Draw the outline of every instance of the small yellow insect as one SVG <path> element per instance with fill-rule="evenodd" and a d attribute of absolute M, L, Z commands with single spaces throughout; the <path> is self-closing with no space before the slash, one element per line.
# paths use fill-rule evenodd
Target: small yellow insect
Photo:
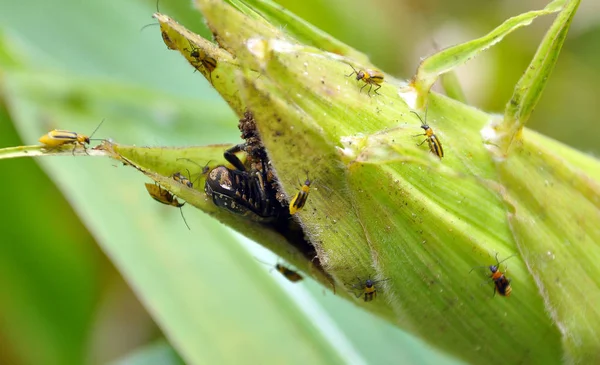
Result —
<path fill-rule="evenodd" d="M 181 207 L 185 205 L 185 202 L 181 203 L 176 199 L 172 193 L 156 184 L 149 183 L 145 183 L 145 187 L 152 198 L 156 201 L 166 205 L 173 206 L 179 208 L 182 217 L 187 228 L 190 229 L 184 216 Z"/>
<path fill-rule="evenodd" d="M 427 108 L 425 114 L 425 122 L 415 111 L 410 111 L 418 117 L 422 124 L 421 127 L 425 132 L 424 134 L 419 134 L 414 136 L 426 136 L 426 139 L 419 143 L 418 146 L 422 145 L 426 141 L 427 141 L 431 152 L 436 155 L 440 158 L 444 157 L 444 153 L 443 148 L 441 142 L 438 137 L 434 133 L 432 128 L 426 123 L 427 115 Z"/>
<path fill-rule="evenodd" d="M 289 207 L 289 211 L 291 215 L 293 215 L 304 207 L 305 204 L 309 195 L 310 186 L 311 184 L 311 180 L 307 178 L 301 188 L 295 195 L 290 202 Z"/>
<path fill-rule="evenodd" d="M 352 73 L 345 76 L 349 77 L 356 73 L 356 80 L 361 80 L 366 83 L 361 87 L 360 92 L 368 85 L 370 85 L 368 93 L 370 97 L 370 92 L 374 84 L 376 87 L 374 92 L 379 95 L 378 91 L 381 87 L 384 81 L 384 74 L 379 71 L 370 69 L 366 69 L 356 70 L 353 66 L 349 65 L 352 67 L 353 71 Z"/>
<path fill-rule="evenodd" d="M 85 135 L 70 131 L 64 130 L 53 130 L 44 135 L 39 138 L 39 142 L 40 142 L 46 147 L 53 148 L 69 144 L 74 144 L 73 154 L 76 147 L 79 145 L 83 147 L 85 152 L 87 153 L 86 144 L 90 144 L 91 138 L 103 123 L 105 119 L 103 119 L 93 132 L 92 135 L 89 137 Z"/>
<path fill-rule="evenodd" d="M 303 280 L 303 276 L 297 272 L 281 264 L 277 264 L 273 267 L 272 265 L 257 259 L 256 260 L 266 265 L 271 266 L 279 272 L 289 281 L 294 283 Z"/>
<path fill-rule="evenodd" d="M 190 47 L 191 47 L 190 56 L 196 60 L 195 63 L 200 64 L 208 71 L 211 84 L 213 84 L 212 77 L 212 72 L 216 69 L 217 65 L 217 60 L 212 57 L 208 56 L 204 51 L 196 47 L 189 41 Z M 192 63 L 192 64 L 197 70 L 197 66 Z"/>
<path fill-rule="evenodd" d="M 366 302 L 371 301 L 376 298 L 377 293 L 376 284 L 387 280 L 389 279 L 384 279 L 375 281 L 370 279 L 368 279 L 365 281 L 357 277 L 358 283 L 351 286 L 352 289 L 361 290 L 358 294 L 355 293 L 357 299 L 362 295 L 364 295 L 364 301 Z"/>
<path fill-rule="evenodd" d="M 297 272 L 286 267 L 280 264 L 275 264 L 275 269 L 282 274 L 285 278 L 291 282 L 297 282 L 303 280 L 303 276 L 298 273 Z"/>
<path fill-rule="evenodd" d="M 177 172 L 172 175 L 172 177 L 173 179 L 178 182 L 190 188 L 193 188 L 193 183 L 185 176 L 179 172 Z"/>
<path fill-rule="evenodd" d="M 201 168 L 201 170 L 198 174 L 197 178 L 192 181 L 194 182 L 198 180 L 198 179 L 201 175 L 205 175 L 209 172 L 210 168 L 209 165 L 212 160 L 210 160 L 203 166 L 192 160 L 188 158 L 177 158 L 176 161 L 184 160 L 188 161 L 196 165 Z M 192 174 L 190 174 L 190 171 L 186 169 L 187 172 L 191 179 Z"/>

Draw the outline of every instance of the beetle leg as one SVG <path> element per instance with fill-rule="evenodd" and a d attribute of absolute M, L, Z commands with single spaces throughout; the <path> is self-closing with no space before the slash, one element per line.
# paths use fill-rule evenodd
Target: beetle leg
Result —
<path fill-rule="evenodd" d="M 224 158 L 230 163 L 237 169 L 241 171 L 246 171 L 246 168 L 239 158 L 236 155 L 236 153 L 241 151 L 244 146 L 244 144 L 239 144 L 237 145 L 232 147 L 228 149 L 224 152 Z"/>
<path fill-rule="evenodd" d="M 417 144 L 417 146 L 420 146 L 427 141 L 429 140 L 427 139 L 426 139 L 421 142 L 422 143 Z M 418 136 L 420 136 L 419 134 Z"/>
<path fill-rule="evenodd" d="M 360 94 L 364 88 L 369 84 L 365 83 L 361 88 L 359 92 Z"/>
<path fill-rule="evenodd" d="M 379 85 L 379 83 L 376 87 L 376 89 L 374 91 L 375 94 L 380 95 L 378 92 L 378 91 L 381 87 L 383 85 Z"/>

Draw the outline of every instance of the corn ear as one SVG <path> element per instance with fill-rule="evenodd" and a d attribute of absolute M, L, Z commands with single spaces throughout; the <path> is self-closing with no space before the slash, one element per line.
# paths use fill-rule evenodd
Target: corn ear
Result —
<path fill-rule="evenodd" d="M 295 216 L 315 250 L 323 269 L 311 274 L 326 285 L 333 279 L 338 293 L 354 301 L 356 278 L 377 280 L 378 297 L 372 302 L 362 302 L 360 292 L 355 303 L 427 341 L 433 346 L 470 363 L 509 363 L 552 364 L 566 362 L 597 363 L 600 359 L 600 339 L 596 329 L 600 327 L 600 246 L 600 165 L 597 160 L 523 128 L 541 94 L 580 1 L 555 0 L 543 9 L 513 17 L 484 37 L 442 51 L 424 60 L 411 84 L 384 74 L 385 81 L 377 94 L 349 74 L 355 69 L 376 69 L 365 56 L 284 11 L 280 15 L 271 1 L 241 1 L 195 0 L 217 41 L 216 45 L 197 36 L 163 14 L 156 14 L 167 48 L 179 51 L 209 80 L 239 115 L 251 110 L 284 195 L 289 200 L 299 188 L 298 181 L 308 174 L 314 181 L 306 207 Z M 491 115 L 429 91 L 436 79 L 493 45 L 515 29 L 530 24 L 536 17 L 560 12 L 520 83 L 503 117 Z M 265 226 L 216 209 L 202 192 L 203 177 L 193 190 L 176 182 L 170 177 L 176 170 L 200 168 L 178 159 L 213 160 L 209 166 L 221 163 L 222 146 L 175 150 L 129 147 L 105 141 L 102 148 L 106 154 L 138 169 L 178 196 L 266 246 L 304 270 L 311 271 L 307 258 L 295 260 L 288 237 Z M 489 279 L 489 265 L 515 254 L 498 268 L 511 280 L 512 296 L 500 298 Z M 415 110 L 424 118 L 427 104 L 427 122 L 445 148 L 443 159 L 429 152 Z M 289 22 L 289 31 L 279 26 Z"/>
<path fill-rule="evenodd" d="M 563 330 L 549 314 L 549 300 L 541 286 L 543 274 L 534 272 L 528 251 L 535 246 L 537 232 L 519 234 L 523 201 L 515 186 L 531 179 L 525 172 L 543 165 L 539 159 L 520 158 L 512 164 L 508 160 L 499 165 L 489 147 L 495 144 L 487 131 L 497 118 L 428 92 L 436 78 L 486 49 L 514 30 L 528 24 L 537 17 L 562 11 L 567 20 L 576 8 L 573 2 L 555 1 L 542 10 L 527 13 L 511 19 L 481 39 L 437 54 L 423 62 L 411 86 L 388 75 L 378 95 L 366 95 L 358 90 L 363 86 L 347 76 L 355 68 L 376 68 L 366 60 L 338 54 L 270 24 L 277 23 L 272 13 L 249 1 L 235 1 L 235 8 L 225 2 L 197 0 L 196 4 L 203 13 L 220 46 L 228 50 L 243 66 L 234 75 L 243 105 L 253 112 L 262 138 L 286 196 L 291 197 L 298 188 L 297 182 L 307 171 L 316 181 L 306 208 L 297 216 L 327 272 L 334 277 L 337 284 L 350 291 L 356 277 L 386 280 L 380 284 L 380 299 L 371 303 L 356 302 L 423 338 L 435 346 L 470 362 L 492 361 L 542 363 L 560 363 L 565 356 L 573 360 L 590 359 L 591 352 L 573 352 Z M 485 289 L 479 285 L 487 274 L 471 270 L 474 266 L 495 264 L 495 254 L 502 258 L 515 253 L 508 272 L 515 290 L 510 298 L 494 298 L 491 284 Z M 426 146 L 417 146 L 420 121 L 409 111 L 428 104 L 428 122 L 444 146 L 447 155 L 441 160 L 429 152 Z M 578 185 L 591 197 L 597 197 L 596 190 L 581 181 Z M 588 220 L 598 222 L 596 207 L 589 203 Z M 564 33 L 569 25 L 559 18 Z M 543 162 L 552 165 L 560 162 L 550 159 Z M 561 232 L 543 227 L 559 237 Z M 597 342 L 590 336 L 589 349 Z M 507 171 L 516 179 L 508 182 Z M 547 259 L 547 249 L 538 254 Z M 582 157 L 571 151 L 575 161 Z M 531 216 L 525 216 L 523 221 L 531 223 Z M 542 176 L 535 176 L 536 181 L 543 182 Z M 556 210 L 557 215 L 564 216 L 564 211 Z M 560 47 L 546 51 L 557 53 Z M 597 168 L 597 161 L 587 162 Z M 530 198 L 536 194 L 527 189 Z"/>

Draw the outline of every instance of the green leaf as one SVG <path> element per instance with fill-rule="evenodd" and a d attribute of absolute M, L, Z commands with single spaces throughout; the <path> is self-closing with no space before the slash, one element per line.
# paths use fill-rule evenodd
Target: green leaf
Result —
<path fill-rule="evenodd" d="M 0 249 L 0 311 L 2 318 L 1 332 L 3 345 L 2 360 L 33 364 L 38 363 L 80 363 L 84 361 L 88 335 L 99 295 L 100 272 L 105 273 L 106 268 L 98 258 L 98 253 L 92 238 L 53 183 L 32 160 L 12 161 L 2 161 L 1 165 L 3 180 L 0 196 L 5 212 L 2 216 L 2 235 Z M 13 120 L 7 109 L 6 100 L 0 100 L 0 145 L 4 146 L 18 143 L 19 139 L 13 127 Z M 37 209 L 42 201 L 50 210 Z M 68 231 L 61 226 L 62 222 L 69 222 Z M 35 344 L 35 351 L 31 351 L 31 344 Z"/>
<path fill-rule="evenodd" d="M 556 63 L 567 33 L 580 1 L 576 0 L 571 0 L 560 13 L 545 36 L 529 66 L 515 87 L 514 94 L 506 105 L 504 122 L 495 128 L 498 134 L 504 137 L 496 141 L 502 151 L 506 151 L 525 125 L 538 102 Z"/>
<path fill-rule="evenodd" d="M 452 70 L 461 65 L 502 40 L 505 36 L 522 27 L 530 25 L 537 17 L 554 13 L 561 10 L 567 0 L 556 0 L 549 3 L 543 10 L 533 11 L 515 16 L 507 20 L 483 37 L 450 47 L 438 52 L 422 61 L 412 82 L 412 85 L 417 93 L 417 108 L 420 109 L 424 106 L 429 91 L 439 76 Z"/>
<path fill-rule="evenodd" d="M 467 100 L 463 90 L 460 84 L 458 77 L 455 72 L 450 71 L 450 72 L 445 73 L 440 76 L 442 86 L 446 95 L 451 98 L 460 102 L 465 103 L 467 102 Z"/>

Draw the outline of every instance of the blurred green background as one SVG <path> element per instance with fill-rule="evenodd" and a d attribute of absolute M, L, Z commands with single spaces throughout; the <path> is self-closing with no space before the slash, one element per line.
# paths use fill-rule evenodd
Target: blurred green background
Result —
<path fill-rule="evenodd" d="M 220 362 L 230 363 L 259 358 L 261 363 L 388 363 L 423 364 L 456 363 L 394 327 L 366 314 L 311 282 L 291 285 L 252 259 L 252 255 L 276 264 L 277 259 L 188 206 L 183 209 L 192 230 L 187 230 L 176 210 L 156 204 L 147 197 L 138 173 L 103 160 L 61 157 L 36 160 L 23 159 L 0 162 L 2 213 L 0 223 L 0 364 L 59 364 Z M 37 143 L 37 138 L 52 127 L 90 133 L 103 118 L 107 120 L 95 136 L 129 144 L 178 146 L 238 142 L 237 119 L 215 91 L 177 53 L 166 50 L 156 25 L 139 30 L 152 22 L 155 1 L 0 0 L 0 147 Z M 411 78 L 421 58 L 440 48 L 481 36 L 510 16 L 545 6 L 546 2 L 531 0 L 448 1 L 394 0 L 280 0 L 280 4 L 370 56 L 378 67 L 401 78 Z M 576 16 L 557 67 L 528 126 L 585 152 L 598 155 L 600 75 L 600 3 L 585 0 Z M 501 112 L 552 19 L 547 17 L 518 32 L 457 71 L 469 103 L 489 112 Z M 205 37 L 209 36 L 200 16 L 186 0 L 161 0 L 159 9 Z"/>

